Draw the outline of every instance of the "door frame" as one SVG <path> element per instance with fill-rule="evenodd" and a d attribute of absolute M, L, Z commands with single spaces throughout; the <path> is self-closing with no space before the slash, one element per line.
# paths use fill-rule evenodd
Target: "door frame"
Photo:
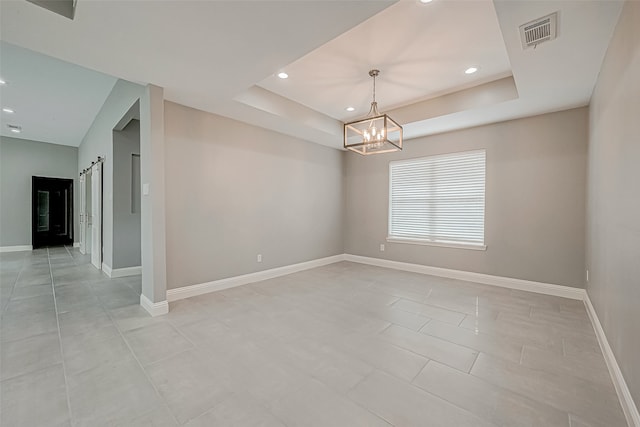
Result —
<path fill-rule="evenodd" d="M 73 245 L 74 233 L 74 179 L 70 178 L 58 178 L 37 176 L 33 175 L 32 180 L 32 225 L 31 229 L 32 233 L 32 246 L 34 249 L 48 245 L 43 244 L 38 240 L 37 235 L 38 212 L 37 209 L 38 203 L 36 190 L 39 183 L 54 182 L 64 183 L 69 185 L 68 203 L 66 215 L 67 217 L 67 226 L 69 231 L 67 240 L 61 240 L 60 244 L 69 245 Z"/>
<path fill-rule="evenodd" d="M 92 207 L 91 212 L 92 216 L 91 221 L 91 231 L 92 235 L 91 246 L 91 262 L 98 270 L 102 270 L 103 250 L 102 237 L 102 210 L 103 206 L 102 199 L 102 162 L 99 161 L 91 165 L 91 178 L 92 190 L 91 199 Z"/>
<path fill-rule="evenodd" d="M 85 226 L 86 218 L 86 198 L 85 175 L 81 174 L 79 178 L 79 185 L 80 189 L 79 194 L 80 198 L 79 211 L 79 235 L 80 233 L 79 249 L 80 253 L 84 255 L 86 252 L 86 224 Z"/>

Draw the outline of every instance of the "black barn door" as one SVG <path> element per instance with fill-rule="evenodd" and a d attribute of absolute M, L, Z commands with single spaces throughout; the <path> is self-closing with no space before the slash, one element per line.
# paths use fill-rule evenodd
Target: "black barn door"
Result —
<path fill-rule="evenodd" d="M 32 244 L 34 249 L 43 246 L 69 245 L 73 244 L 73 179 L 67 179 L 51 178 L 32 176 Z"/>

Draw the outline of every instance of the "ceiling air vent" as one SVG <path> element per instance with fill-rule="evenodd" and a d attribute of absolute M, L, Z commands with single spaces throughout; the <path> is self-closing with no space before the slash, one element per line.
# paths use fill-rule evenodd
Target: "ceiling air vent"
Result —
<path fill-rule="evenodd" d="M 558 11 L 551 14 L 524 24 L 519 27 L 522 45 L 523 50 L 531 47 L 535 48 L 538 44 L 552 40 L 556 38 L 557 30 L 557 21 Z"/>

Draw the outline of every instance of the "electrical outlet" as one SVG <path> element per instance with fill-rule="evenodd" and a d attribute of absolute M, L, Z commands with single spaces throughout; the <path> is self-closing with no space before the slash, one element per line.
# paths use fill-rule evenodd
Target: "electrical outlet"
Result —
<path fill-rule="evenodd" d="M 260 263 L 262 262 L 262 256 L 263 255 L 259 254 L 257 256 L 257 262 Z"/>
<path fill-rule="evenodd" d="M 380 251 L 385 251 L 385 244 L 380 244 Z"/>

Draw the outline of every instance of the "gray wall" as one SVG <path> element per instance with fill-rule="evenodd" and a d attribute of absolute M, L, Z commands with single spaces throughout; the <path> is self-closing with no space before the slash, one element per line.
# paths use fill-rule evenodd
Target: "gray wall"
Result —
<path fill-rule="evenodd" d="M 343 253 L 342 230 L 343 195 L 342 176 L 342 152 L 311 143 L 169 102 L 165 102 L 167 270 L 167 289 L 175 288 L 258 271 Z M 263 263 L 256 263 L 257 253 L 262 253 Z"/>
<path fill-rule="evenodd" d="M 90 166 L 91 162 L 96 160 L 98 156 L 106 157 L 103 167 L 103 262 L 110 267 L 113 267 L 113 190 L 112 186 L 113 180 L 113 129 L 136 101 L 144 94 L 144 87 L 124 80 L 118 80 L 92 124 L 78 149 L 78 158 L 77 169 L 81 170 Z"/>
<path fill-rule="evenodd" d="M 32 241 L 31 228 L 31 203 L 32 175 L 41 176 L 74 179 L 74 240 L 78 242 L 78 211 L 77 200 L 79 182 L 77 173 L 78 155 L 78 149 L 73 147 L 6 137 L 0 137 L 0 247 L 24 245 L 31 245 Z"/>
<path fill-rule="evenodd" d="M 588 194 L 588 248 L 587 267 L 590 272 L 587 290 L 636 404 L 640 406 L 640 181 L 640 33 L 640 2 L 627 0 L 621 13 L 621 17 L 611 42 L 601 70 L 590 106 L 590 124 Z"/>
<path fill-rule="evenodd" d="M 141 225 L 140 186 L 139 169 L 137 169 L 137 177 L 133 177 L 132 160 L 132 154 L 140 155 L 140 121 L 133 120 L 121 131 L 113 132 L 113 228 L 113 269 L 140 266 L 141 262 Z M 138 184 L 134 189 L 134 183 Z"/>
<path fill-rule="evenodd" d="M 587 133 L 588 109 L 580 108 L 571 110 L 494 124 L 406 141 L 403 152 L 379 156 L 360 156 L 354 153 L 346 153 L 346 217 L 345 252 L 351 254 L 562 285 L 583 287 L 584 267 Z M 388 228 L 388 167 L 389 161 L 485 148 L 487 155 L 486 182 L 485 235 L 486 251 L 437 247 L 385 242 Z M 386 245 L 385 253 L 378 250 L 381 243 Z"/>

